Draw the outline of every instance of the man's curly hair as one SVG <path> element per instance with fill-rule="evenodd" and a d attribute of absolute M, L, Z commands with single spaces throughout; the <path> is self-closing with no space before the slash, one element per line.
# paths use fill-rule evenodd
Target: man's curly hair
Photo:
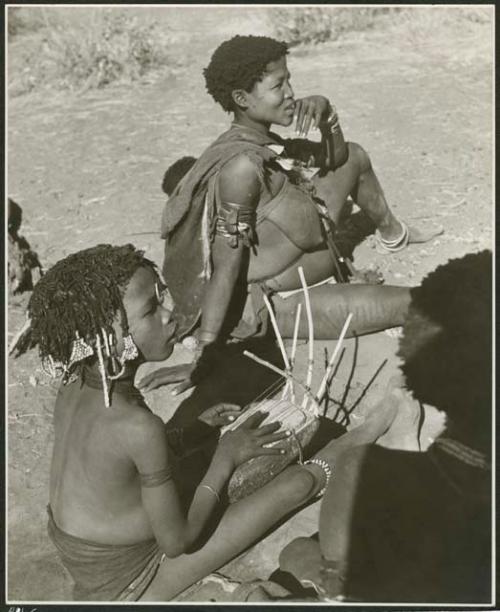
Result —
<path fill-rule="evenodd" d="M 469 254 L 440 266 L 426 277 L 420 286 L 411 290 L 411 304 L 400 344 L 399 355 L 405 360 L 402 368 L 409 388 L 417 399 L 445 411 L 471 444 L 486 451 L 490 448 L 492 398 L 492 253 L 486 250 L 479 253 Z"/>
<path fill-rule="evenodd" d="M 261 36 L 243 36 L 237 35 L 221 44 L 212 55 L 209 65 L 203 71 L 205 78 L 207 91 L 222 107 L 227 113 L 235 109 L 231 93 L 236 89 L 242 89 L 249 92 L 257 82 L 263 77 L 267 64 L 284 56 L 289 52 L 286 44 L 269 37 Z"/>
<path fill-rule="evenodd" d="M 69 362 L 76 332 L 90 345 L 95 347 L 96 335 L 104 330 L 114 338 L 115 334 L 113 326 L 116 315 L 120 314 L 122 333 L 128 335 L 128 322 L 122 299 L 127 285 L 138 268 L 143 267 L 155 268 L 155 264 L 144 257 L 143 252 L 138 250 L 132 245 L 116 246 L 102 244 L 97 246 L 74 253 L 56 263 L 35 286 L 28 305 L 28 314 L 31 320 L 29 332 L 18 345 L 18 355 L 38 345 L 41 360 L 49 357 L 64 364 Z"/>

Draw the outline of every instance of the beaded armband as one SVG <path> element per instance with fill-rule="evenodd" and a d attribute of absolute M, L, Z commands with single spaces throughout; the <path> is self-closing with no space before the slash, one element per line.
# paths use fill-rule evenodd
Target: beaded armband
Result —
<path fill-rule="evenodd" d="M 216 234 L 223 236 L 228 239 L 229 243 L 232 248 L 236 248 L 241 240 L 245 246 L 250 247 L 255 243 L 255 233 L 256 213 L 254 209 L 250 207 L 244 207 L 238 204 L 229 202 L 222 202 L 219 207 L 216 220 L 216 226 L 215 230 Z"/>

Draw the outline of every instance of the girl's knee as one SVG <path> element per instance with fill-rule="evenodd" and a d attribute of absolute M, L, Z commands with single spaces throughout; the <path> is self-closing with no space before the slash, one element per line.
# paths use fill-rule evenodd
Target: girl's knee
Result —
<path fill-rule="evenodd" d="M 275 480 L 275 484 L 280 488 L 275 492 L 292 503 L 295 506 L 305 502 L 309 499 L 315 489 L 316 481 L 312 473 L 298 464 L 290 467 L 279 475 Z"/>
<path fill-rule="evenodd" d="M 348 142 L 349 158 L 356 162 L 361 172 L 365 172 L 371 168 L 371 161 L 369 155 L 363 147 L 357 143 L 353 142 Z"/>

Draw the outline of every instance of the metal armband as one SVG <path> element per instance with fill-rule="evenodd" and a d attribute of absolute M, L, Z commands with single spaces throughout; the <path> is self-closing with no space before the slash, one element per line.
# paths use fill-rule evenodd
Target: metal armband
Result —
<path fill-rule="evenodd" d="M 235 203 L 227 202 L 221 202 L 217 212 L 216 225 L 216 234 L 223 236 L 227 238 L 231 247 L 236 248 L 241 240 L 246 247 L 251 247 L 255 242 L 255 234 L 256 212 L 252 207 L 245 207 Z"/>

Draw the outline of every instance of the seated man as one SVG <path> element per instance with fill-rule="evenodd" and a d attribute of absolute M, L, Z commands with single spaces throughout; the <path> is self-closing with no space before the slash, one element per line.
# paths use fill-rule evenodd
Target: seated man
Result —
<path fill-rule="evenodd" d="M 37 283 L 28 306 L 29 319 L 15 345 L 19 354 L 38 345 L 43 366 L 51 376 L 63 376 L 54 411 L 55 438 L 50 475 L 49 535 L 75 582 L 74 598 L 81 601 L 168 601 L 196 581 L 215 570 L 264 535 L 277 522 L 315 496 L 326 484 L 328 473 L 317 461 L 288 467 L 260 490 L 229 506 L 225 503 L 224 490 L 234 468 L 257 455 L 285 453 L 281 442 L 291 434 L 276 423 L 258 427 L 265 415 L 256 415 L 221 437 L 210 460 L 205 462 L 201 481 L 189 482 L 180 460 L 185 446 L 214 437 L 214 429 L 206 424 L 222 424 L 236 414 L 228 406 L 209 411 L 183 431 L 168 431 L 162 420 L 151 412 L 133 382 L 138 366 L 145 361 L 162 361 L 171 355 L 175 328 L 162 286 L 153 263 L 131 245 L 119 247 L 102 245 L 72 254 L 59 262 Z M 350 445 L 369 442 L 386 430 L 394 414 L 389 410 L 351 433 L 329 443 L 322 451 L 329 461 L 335 461 L 336 453 Z"/>
<path fill-rule="evenodd" d="M 348 450 L 333 467 L 335 474 L 322 502 L 319 526 L 319 543 L 303 538 L 294 541 L 281 553 L 280 568 L 296 576 L 304 585 L 314 584 L 323 598 L 373 602 L 486 603 L 491 600 L 491 483 L 492 373 L 492 260 L 490 252 L 485 251 L 453 260 L 435 270 L 418 287 L 411 290 L 412 300 L 399 350 L 407 386 L 416 400 L 436 407 L 447 414 L 447 428 L 424 453 L 398 449 L 396 432 L 405 434 L 396 418 L 389 430 L 376 444 Z M 388 393 L 387 402 L 409 402 L 403 391 L 396 388 Z"/>

